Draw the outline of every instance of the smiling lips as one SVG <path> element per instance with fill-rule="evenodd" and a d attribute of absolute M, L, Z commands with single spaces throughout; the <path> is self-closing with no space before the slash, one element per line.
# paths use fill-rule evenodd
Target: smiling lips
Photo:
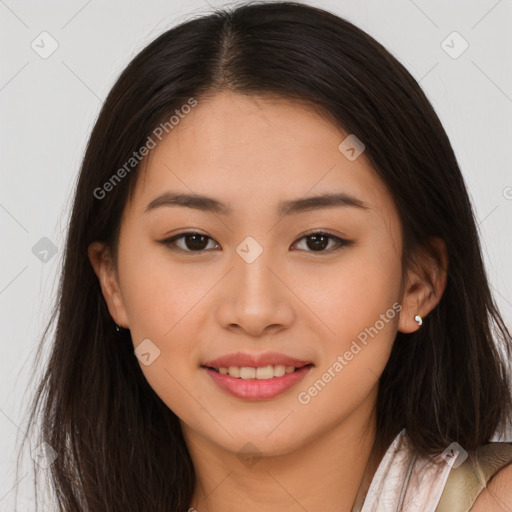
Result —
<path fill-rule="evenodd" d="M 218 386 L 222 389 L 239 398 L 257 400 L 273 398 L 283 393 L 303 378 L 314 365 L 309 362 L 300 360 L 275 352 L 269 352 L 253 355 L 238 352 L 206 362 L 202 366 Z"/>

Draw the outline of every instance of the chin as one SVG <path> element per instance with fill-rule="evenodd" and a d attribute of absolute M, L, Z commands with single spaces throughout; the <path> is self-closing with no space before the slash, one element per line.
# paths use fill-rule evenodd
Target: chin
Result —
<path fill-rule="evenodd" d="M 270 428 L 264 430 L 264 432 L 255 429 L 254 426 L 244 426 L 240 425 L 232 428 L 226 427 L 229 431 L 234 433 L 232 438 L 226 435 L 219 439 L 206 435 L 206 437 L 226 450 L 234 453 L 240 457 L 251 456 L 268 457 L 286 455 L 306 444 L 306 440 L 303 438 L 304 432 L 295 432 L 288 430 L 283 430 L 278 433 L 279 427 L 274 431 Z"/>

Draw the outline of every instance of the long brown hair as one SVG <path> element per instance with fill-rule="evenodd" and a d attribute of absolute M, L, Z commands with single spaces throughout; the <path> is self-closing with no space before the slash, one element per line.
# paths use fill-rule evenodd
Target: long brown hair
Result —
<path fill-rule="evenodd" d="M 403 262 L 404 273 L 418 247 L 429 249 L 428 240 L 433 235 L 444 240 L 448 249 L 449 267 L 445 292 L 421 329 L 411 334 L 398 333 L 387 365 L 379 381 L 377 443 L 385 447 L 404 426 L 418 452 L 436 455 L 455 440 L 468 451 L 490 440 L 497 430 L 508 428 L 512 407 L 506 358 L 510 358 L 512 340 L 493 299 L 484 268 L 474 213 L 451 144 L 434 110 L 414 78 L 383 46 L 349 22 L 322 9 L 291 2 L 254 2 L 192 19 L 163 33 L 133 59 L 119 77 L 103 105 L 87 146 L 76 188 L 57 300 L 37 353 L 36 366 L 51 325 L 57 322 L 50 355 L 30 411 L 27 432 L 41 412 L 40 442 L 47 442 L 58 455 L 47 470 L 60 512 L 86 511 L 185 511 L 189 507 L 196 476 L 176 415 L 163 403 L 146 381 L 134 353 L 129 331 L 117 335 L 86 251 L 90 242 L 106 241 L 116 254 L 121 215 L 135 185 L 140 165 L 134 166 L 99 199 L 97 192 L 146 142 L 153 130 L 193 97 L 198 101 L 207 94 L 226 89 L 244 94 L 266 94 L 304 100 L 331 116 L 339 126 L 366 143 L 365 156 L 391 193 L 400 214 L 404 239 Z"/>

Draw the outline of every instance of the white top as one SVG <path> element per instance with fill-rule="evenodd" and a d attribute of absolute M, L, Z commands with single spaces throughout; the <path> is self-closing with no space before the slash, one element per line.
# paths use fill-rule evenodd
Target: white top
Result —
<path fill-rule="evenodd" d="M 449 464 L 439 455 L 431 461 L 416 454 L 408 439 L 404 428 L 396 437 L 389 447 L 381 461 L 374 476 L 362 507 L 361 512 L 434 512 L 439 502 L 453 464 Z"/>

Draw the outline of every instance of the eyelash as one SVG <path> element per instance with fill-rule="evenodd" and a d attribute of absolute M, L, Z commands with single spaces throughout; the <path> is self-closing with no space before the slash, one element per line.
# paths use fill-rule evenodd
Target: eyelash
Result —
<path fill-rule="evenodd" d="M 326 237 L 337 242 L 338 246 L 333 248 L 316 251 L 306 250 L 306 252 L 317 253 L 331 253 L 339 250 L 345 247 L 353 245 L 354 241 L 341 238 L 326 232 L 320 231 L 312 231 L 301 236 L 293 245 L 302 239 L 310 237 L 314 235 Z M 190 253 L 198 253 L 209 252 L 205 249 L 195 251 L 173 247 L 177 239 L 178 240 L 184 238 L 188 235 L 200 235 L 210 240 L 214 240 L 201 232 L 192 231 L 188 231 L 173 236 L 173 237 L 159 241 L 160 243 L 166 246 L 171 250 L 179 252 Z"/>

